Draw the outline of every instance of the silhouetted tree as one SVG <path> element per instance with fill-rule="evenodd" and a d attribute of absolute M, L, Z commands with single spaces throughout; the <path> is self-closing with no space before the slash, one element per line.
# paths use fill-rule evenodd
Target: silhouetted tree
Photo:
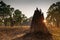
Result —
<path fill-rule="evenodd" d="M 47 14 L 48 12 L 47 18 L 46 18 L 49 24 L 54 25 L 56 26 L 56 24 L 58 28 L 60 24 L 60 17 L 59 19 L 60 15 L 60 2 L 55 2 L 57 3 L 53 3 L 49 8 Z"/>

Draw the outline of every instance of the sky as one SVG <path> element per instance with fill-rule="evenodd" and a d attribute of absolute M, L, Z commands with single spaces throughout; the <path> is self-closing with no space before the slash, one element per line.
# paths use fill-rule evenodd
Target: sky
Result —
<path fill-rule="evenodd" d="M 37 7 L 39 8 L 37 9 L 42 9 L 43 14 L 44 12 L 44 16 L 46 19 L 48 9 L 50 6 L 51 5 L 56 2 L 60 1 L 60 0 L 2 0 L 4 2 L 9 5 L 12 5 L 10 6 L 15 8 L 13 9 L 20 9 L 18 10 L 22 11 L 22 13 L 26 15 L 28 18 L 32 16 L 33 16 L 34 12 L 34 11 L 36 8 Z M 0 0 L 0 1 L 1 1 L 1 0 Z"/>

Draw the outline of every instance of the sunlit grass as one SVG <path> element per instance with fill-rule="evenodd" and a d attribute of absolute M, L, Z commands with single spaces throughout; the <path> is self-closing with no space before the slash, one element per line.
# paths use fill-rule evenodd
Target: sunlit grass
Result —
<path fill-rule="evenodd" d="M 48 27 L 47 27 L 50 33 L 51 33 L 54 40 L 60 40 L 60 28 L 52 26 Z"/>

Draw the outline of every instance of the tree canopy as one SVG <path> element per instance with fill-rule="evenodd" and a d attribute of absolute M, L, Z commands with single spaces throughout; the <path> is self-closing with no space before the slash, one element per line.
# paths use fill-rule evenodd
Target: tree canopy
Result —
<path fill-rule="evenodd" d="M 13 13 L 10 13 L 15 9 L 9 6 L 11 5 L 9 5 L 5 4 L 2 0 L 0 3 L 0 16 L 6 17 L 4 16 L 9 16 Z"/>
<path fill-rule="evenodd" d="M 15 22 L 20 25 L 23 20 L 24 22 L 25 18 L 28 18 L 23 14 L 22 13 L 19 9 L 14 10 L 13 6 L 12 8 L 11 5 L 8 5 L 2 1 L 0 3 L 0 18 L 3 20 L 1 20 L 3 24 L 4 22 L 5 27 L 9 22 L 12 27 L 14 23 L 15 25 L 14 21 Z"/>
<path fill-rule="evenodd" d="M 46 18 L 49 24 L 59 27 L 60 23 L 60 17 L 59 19 L 60 15 L 60 2 L 55 2 L 57 3 L 53 3 L 49 8 L 47 14 L 48 12 L 47 18 Z"/>

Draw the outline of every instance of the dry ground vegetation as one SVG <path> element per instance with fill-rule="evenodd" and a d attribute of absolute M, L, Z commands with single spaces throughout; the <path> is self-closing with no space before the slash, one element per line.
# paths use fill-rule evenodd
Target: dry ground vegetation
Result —
<path fill-rule="evenodd" d="M 60 40 L 60 28 L 58 27 L 50 26 L 52 27 L 47 27 L 50 32 L 51 33 L 54 40 Z"/>
<path fill-rule="evenodd" d="M 48 25 L 45 23 L 47 28 L 48 28 L 49 31 L 52 35 L 53 40 L 60 40 L 60 27 L 57 27 L 52 25 Z"/>
<path fill-rule="evenodd" d="M 8 27 L 9 26 L 5 27 L 3 26 L 1 27 L 0 28 L 0 40 L 10 40 L 20 37 L 24 36 L 28 31 L 29 33 L 30 26 L 20 26 Z M 52 33 L 53 40 L 60 40 L 60 28 L 56 27 L 54 27 L 50 26 L 52 27 L 47 27 L 50 32 L 51 33 Z"/>
<path fill-rule="evenodd" d="M 10 40 L 20 37 L 24 35 L 28 32 L 29 32 L 29 26 L 17 26 L 11 27 L 7 26 L 7 27 L 2 26 L 1 28 L 0 26 L 0 40 Z"/>

